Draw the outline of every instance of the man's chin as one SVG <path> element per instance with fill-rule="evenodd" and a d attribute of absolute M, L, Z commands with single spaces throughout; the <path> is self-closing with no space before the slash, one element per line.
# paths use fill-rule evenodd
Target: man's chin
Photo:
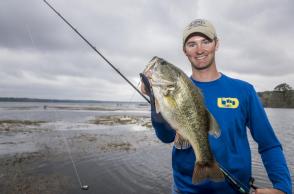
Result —
<path fill-rule="evenodd" d="M 192 65 L 193 68 L 200 71 L 200 70 L 204 70 L 209 68 L 212 64 L 211 62 L 210 64 L 206 64 L 196 65 Z"/>

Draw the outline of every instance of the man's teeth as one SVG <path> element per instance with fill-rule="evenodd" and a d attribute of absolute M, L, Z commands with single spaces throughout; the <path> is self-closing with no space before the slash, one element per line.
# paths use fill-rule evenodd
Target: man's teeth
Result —
<path fill-rule="evenodd" d="M 200 60 L 205 58 L 207 56 L 200 56 L 196 57 L 196 59 Z"/>

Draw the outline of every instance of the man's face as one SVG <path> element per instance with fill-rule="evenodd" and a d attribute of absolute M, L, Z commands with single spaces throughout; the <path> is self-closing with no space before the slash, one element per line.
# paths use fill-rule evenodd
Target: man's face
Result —
<path fill-rule="evenodd" d="M 196 36 L 191 36 L 186 42 L 184 46 L 184 52 L 185 54 L 188 58 L 191 63 L 193 69 L 198 70 L 202 70 L 207 69 L 212 66 L 211 65 L 215 64 L 215 51 L 217 50 L 218 46 L 218 41 L 216 40 L 211 40 L 203 36 L 199 35 L 194 35 Z"/>

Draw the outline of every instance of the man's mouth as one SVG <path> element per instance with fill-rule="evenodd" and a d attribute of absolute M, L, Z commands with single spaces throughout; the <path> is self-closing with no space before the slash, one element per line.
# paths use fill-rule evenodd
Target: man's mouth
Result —
<path fill-rule="evenodd" d="M 196 60 L 202 60 L 206 58 L 208 56 L 204 55 L 200 55 L 202 56 L 198 56 L 197 55 Z"/>

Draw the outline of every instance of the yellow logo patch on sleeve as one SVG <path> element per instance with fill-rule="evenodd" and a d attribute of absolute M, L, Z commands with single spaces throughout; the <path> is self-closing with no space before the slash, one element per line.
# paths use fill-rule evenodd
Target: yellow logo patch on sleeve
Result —
<path fill-rule="evenodd" d="M 239 100 L 236 98 L 225 97 L 221 97 L 217 99 L 217 106 L 220 108 L 234 108 L 232 109 L 238 108 L 239 104 Z"/>

